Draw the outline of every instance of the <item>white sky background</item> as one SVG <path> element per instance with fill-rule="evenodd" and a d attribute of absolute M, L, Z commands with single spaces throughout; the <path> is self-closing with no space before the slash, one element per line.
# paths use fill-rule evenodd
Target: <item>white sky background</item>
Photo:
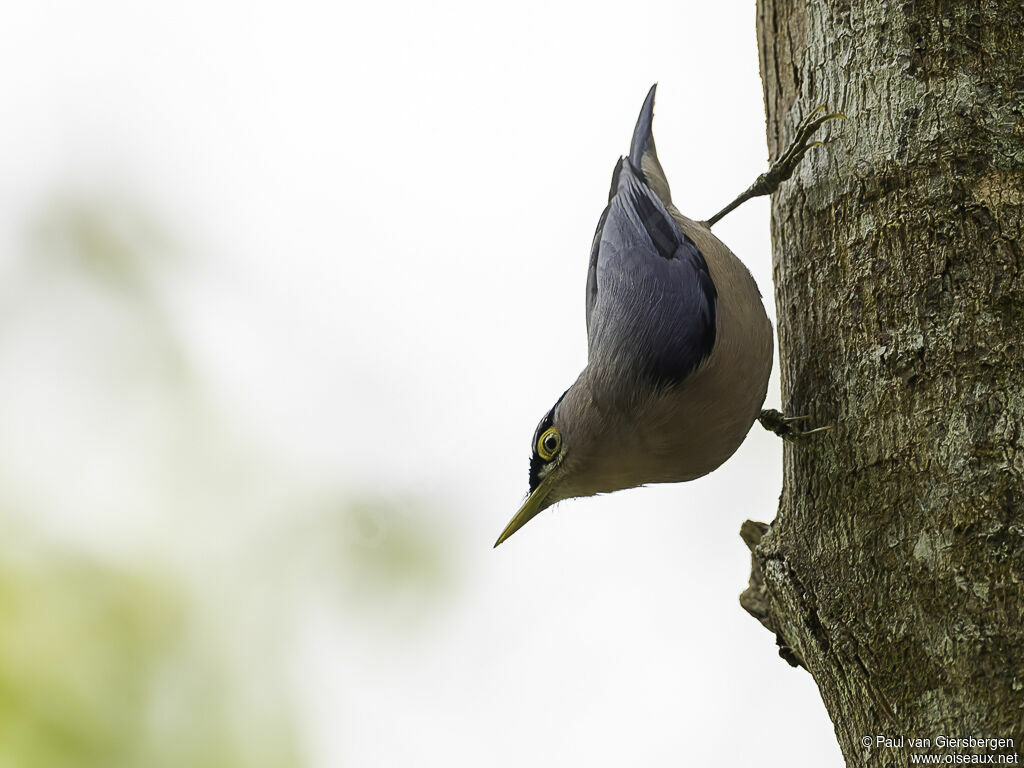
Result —
<path fill-rule="evenodd" d="M 744 518 L 771 520 L 781 484 L 781 444 L 758 428 L 730 462 L 703 480 L 563 503 L 539 516 L 498 551 L 489 548 L 525 493 L 530 438 L 538 419 L 585 365 L 584 282 L 589 246 L 617 157 L 626 152 L 637 113 L 651 82 L 659 82 L 654 135 L 679 209 L 694 218 L 709 217 L 765 168 L 766 150 L 752 0 L 713 3 L 483 4 L 25 3 L 5 8 L 0 83 L 0 259 L 6 272 L 34 209 L 57 188 L 137 199 L 174 231 L 188 264 L 166 287 L 166 298 L 215 399 L 296 483 L 340 485 L 356 493 L 427 498 L 450 536 L 460 578 L 458 596 L 412 640 L 390 637 L 385 623 L 352 624 L 318 603 L 298 610 L 286 658 L 310 763 L 321 766 L 481 766 L 842 765 L 830 724 L 810 676 L 778 659 L 774 639 L 737 605 L 749 573 L 749 556 L 737 533 Z M 715 231 L 750 266 L 773 316 L 767 202 L 755 200 L 729 216 Z M 163 523 L 110 514 L 56 523 L 123 539 L 127 528 L 160 539 Z"/>

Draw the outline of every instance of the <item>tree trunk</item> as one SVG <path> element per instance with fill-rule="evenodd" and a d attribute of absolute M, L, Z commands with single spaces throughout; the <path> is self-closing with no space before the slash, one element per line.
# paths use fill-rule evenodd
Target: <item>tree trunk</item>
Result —
<path fill-rule="evenodd" d="M 784 657 L 807 668 L 820 689 L 848 765 L 910 765 L 913 753 L 940 754 L 940 761 L 961 762 L 972 754 L 1019 756 L 1024 740 L 1024 268 L 1024 3 L 1019 0 L 903 0 L 758 0 L 758 30 L 770 152 L 777 157 L 799 120 L 821 103 L 850 117 L 821 129 L 834 140 L 810 152 L 797 173 L 772 199 L 772 235 L 783 405 L 787 415 L 811 415 L 811 425 L 834 425 L 833 431 L 785 447 L 783 490 L 777 517 L 769 529 L 747 524 L 743 536 L 753 547 L 754 571 L 742 603 L 776 634 Z M 942 744 L 938 737 L 1013 739 L 1002 748 Z M 929 747 L 913 748 L 910 738 L 931 739 Z M 879 736 L 906 740 L 885 745 Z"/>

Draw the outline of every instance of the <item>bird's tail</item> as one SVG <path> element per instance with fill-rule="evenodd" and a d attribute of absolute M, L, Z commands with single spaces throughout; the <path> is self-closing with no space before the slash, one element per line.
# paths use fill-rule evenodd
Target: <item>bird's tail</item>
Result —
<path fill-rule="evenodd" d="M 653 111 L 657 84 L 655 83 L 649 91 L 642 108 L 635 127 L 630 147 L 629 160 L 634 169 L 641 173 L 648 185 L 658 196 L 667 207 L 671 202 L 671 193 L 667 179 L 658 159 L 653 134 Z"/>

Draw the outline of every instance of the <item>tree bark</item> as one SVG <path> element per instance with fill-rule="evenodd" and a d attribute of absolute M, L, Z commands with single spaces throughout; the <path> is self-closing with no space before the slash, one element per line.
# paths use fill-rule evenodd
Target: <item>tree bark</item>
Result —
<path fill-rule="evenodd" d="M 1019 0 L 858 0 L 759 0 L 757 21 L 770 153 L 777 157 L 799 120 L 821 103 L 849 116 L 822 129 L 833 140 L 810 152 L 796 174 L 772 199 L 772 236 L 783 406 L 787 415 L 811 415 L 811 425 L 833 424 L 832 432 L 784 448 L 784 482 L 777 517 L 770 527 L 744 526 L 755 564 L 743 605 L 777 635 L 783 657 L 806 668 L 816 680 L 848 765 L 909 765 L 915 752 L 944 755 L 1019 755 L 1024 744 L 1024 266 L 1024 3 Z M 1012 747 L 939 746 L 939 737 L 1013 739 Z M 931 738 L 930 747 L 914 749 L 908 739 Z M 907 739 L 887 747 L 877 736 Z"/>

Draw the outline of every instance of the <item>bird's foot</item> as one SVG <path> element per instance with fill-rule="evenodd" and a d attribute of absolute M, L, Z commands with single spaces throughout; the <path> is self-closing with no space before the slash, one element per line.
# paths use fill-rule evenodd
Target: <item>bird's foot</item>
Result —
<path fill-rule="evenodd" d="M 788 417 L 776 409 L 766 409 L 761 411 L 758 420 L 762 427 L 788 441 L 796 442 L 817 434 L 832 430 L 832 425 L 828 425 L 810 429 L 801 429 L 796 425 L 811 418 L 806 415 L 802 416 Z"/>
<path fill-rule="evenodd" d="M 825 142 L 809 140 L 825 122 L 836 119 L 847 119 L 845 115 L 839 112 L 822 114 L 826 108 L 822 104 L 804 118 L 797 127 L 796 136 L 779 158 L 770 166 L 769 170 L 759 176 L 749 188 L 718 213 L 704 223 L 709 227 L 747 200 L 755 197 L 773 194 L 782 183 L 790 178 L 807 152 L 813 147 L 821 145 Z"/>
<path fill-rule="evenodd" d="M 847 119 L 845 115 L 839 112 L 820 114 L 827 108 L 822 104 L 804 118 L 798 126 L 796 135 L 790 145 L 765 173 L 760 175 L 752 186 L 753 196 L 759 196 L 774 193 L 782 183 L 790 178 L 806 153 L 813 147 L 823 145 L 823 141 L 809 141 L 821 125 L 830 120 L 837 119 Z"/>

